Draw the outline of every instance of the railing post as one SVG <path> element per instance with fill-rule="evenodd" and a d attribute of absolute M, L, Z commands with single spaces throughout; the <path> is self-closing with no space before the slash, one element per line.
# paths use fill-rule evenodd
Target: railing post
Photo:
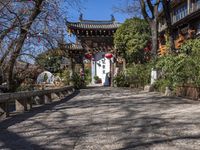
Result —
<path fill-rule="evenodd" d="M 44 96 L 44 103 L 47 104 L 52 102 L 51 95 L 52 94 L 47 94 L 45 95 Z"/>
<path fill-rule="evenodd" d="M 76 90 L 72 87 L 72 88 L 69 89 L 68 93 L 71 94 Z"/>
<path fill-rule="evenodd" d="M 64 91 L 61 93 L 65 96 L 63 97 L 67 96 L 67 92 L 65 91 Z"/>
<path fill-rule="evenodd" d="M 4 119 L 9 116 L 8 105 L 8 101 L 1 103 L 0 104 L 0 120 L 3 119 Z"/>
<path fill-rule="evenodd" d="M 20 112 L 27 111 L 27 99 L 23 98 L 24 99 L 16 99 L 15 102 L 16 111 Z"/>
<path fill-rule="evenodd" d="M 65 97 L 63 93 L 61 92 L 59 92 L 58 95 L 60 99 L 60 100 L 64 98 Z"/>
<path fill-rule="evenodd" d="M 51 93 L 51 98 L 53 101 L 57 101 L 61 98 L 56 94 L 58 93 Z"/>
<path fill-rule="evenodd" d="M 44 100 L 44 96 L 35 96 L 34 98 L 33 96 L 33 101 L 34 101 L 36 105 L 44 104 L 45 103 Z"/>
<path fill-rule="evenodd" d="M 32 109 L 32 105 L 33 101 L 32 102 L 33 98 L 34 97 L 31 97 L 27 99 L 27 110 L 28 110 Z"/>

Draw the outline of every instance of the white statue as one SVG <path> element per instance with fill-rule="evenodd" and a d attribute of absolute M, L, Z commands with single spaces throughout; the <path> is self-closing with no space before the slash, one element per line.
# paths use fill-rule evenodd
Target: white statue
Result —
<path fill-rule="evenodd" d="M 55 78 L 53 74 L 47 71 L 46 71 L 42 72 L 42 73 L 38 75 L 37 80 L 37 84 L 40 84 L 45 82 L 45 83 L 49 84 L 53 84 L 54 80 L 54 78 Z"/>

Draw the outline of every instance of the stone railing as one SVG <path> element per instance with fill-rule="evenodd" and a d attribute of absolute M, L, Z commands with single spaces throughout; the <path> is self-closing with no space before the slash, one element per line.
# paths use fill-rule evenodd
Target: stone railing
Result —
<path fill-rule="evenodd" d="M 176 91 L 176 95 L 178 96 L 187 98 L 195 100 L 199 100 L 200 98 L 200 87 L 198 87 L 191 85 L 186 85 L 182 86 L 177 86 Z"/>
<path fill-rule="evenodd" d="M 5 118 L 9 116 L 10 112 L 10 105 L 13 104 L 15 105 L 15 109 L 13 109 L 17 112 L 21 112 L 30 110 L 34 104 L 39 105 L 51 103 L 51 102 L 60 100 L 66 96 L 70 95 L 71 94 L 75 91 L 73 87 L 71 86 L 67 87 L 65 87 L 53 89 L 49 89 L 36 91 L 28 91 L 12 93 L 8 93 L 0 95 L 0 120 Z"/>

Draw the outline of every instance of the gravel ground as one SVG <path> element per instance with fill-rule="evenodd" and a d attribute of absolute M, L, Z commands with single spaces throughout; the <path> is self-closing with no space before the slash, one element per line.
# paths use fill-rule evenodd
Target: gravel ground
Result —
<path fill-rule="evenodd" d="M 0 149 L 17 150 L 45 149 L 84 150 L 123 150 L 127 149 L 134 150 L 191 150 L 200 150 L 200 103 L 197 101 L 188 100 L 179 98 L 164 97 L 157 93 L 148 93 L 131 89 L 109 88 L 97 87 L 95 88 L 90 88 L 79 91 L 71 99 L 67 99 L 37 108 L 29 112 L 12 117 L 0 122 Z"/>

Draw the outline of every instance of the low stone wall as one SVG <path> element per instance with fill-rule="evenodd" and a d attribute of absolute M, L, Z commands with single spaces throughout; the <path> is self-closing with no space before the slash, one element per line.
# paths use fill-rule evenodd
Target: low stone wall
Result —
<path fill-rule="evenodd" d="M 199 95 L 200 97 L 200 87 L 197 87 L 190 85 L 186 86 L 177 86 L 176 91 L 176 95 L 181 97 L 185 97 L 190 99 L 197 100 L 200 98 Z"/>
<path fill-rule="evenodd" d="M 43 90 L 33 91 L 28 91 L 12 93 L 8 93 L 0 95 L 0 120 L 5 118 L 9 116 L 10 113 L 9 108 L 9 107 L 11 103 L 15 103 L 15 110 L 18 112 L 28 111 L 28 110 L 32 109 L 33 104 L 40 104 L 38 105 L 44 104 L 51 103 L 51 102 L 60 100 L 66 96 L 67 96 L 74 92 L 76 90 L 71 86 L 67 87 L 64 87 L 60 88 Z"/>

